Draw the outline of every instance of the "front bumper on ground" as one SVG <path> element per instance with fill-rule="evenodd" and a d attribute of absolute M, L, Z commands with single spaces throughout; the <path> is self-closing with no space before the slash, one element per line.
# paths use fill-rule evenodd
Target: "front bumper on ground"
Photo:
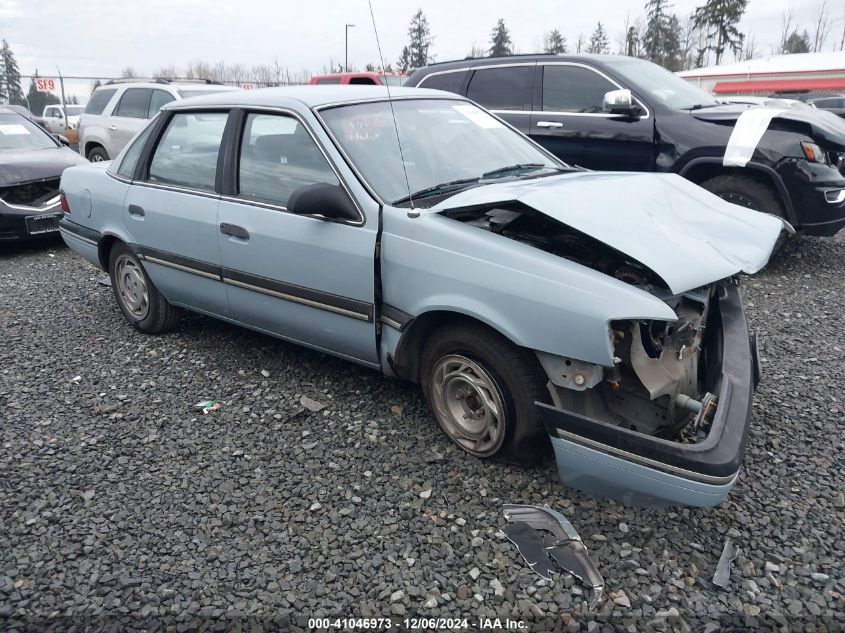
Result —
<path fill-rule="evenodd" d="M 48 206 L 42 207 L 29 207 L 22 205 L 9 205 L 0 201 L 0 242 L 33 239 L 57 234 L 59 221 L 63 214 L 58 201 Z"/>
<path fill-rule="evenodd" d="M 592 493 L 619 499 L 633 505 L 652 507 L 675 505 L 710 507 L 717 505 L 727 496 L 737 477 L 746 447 L 751 419 L 751 402 L 759 371 L 755 342 L 749 335 L 738 289 L 732 282 L 720 285 L 716 307 L 720 313 L 722 328 L 721 382 L 718 405 L 707 439 L 696 444 L 684 444 L 640 433 L 537 402 L 553 446 L 560 478 L 567 485 Z"/>

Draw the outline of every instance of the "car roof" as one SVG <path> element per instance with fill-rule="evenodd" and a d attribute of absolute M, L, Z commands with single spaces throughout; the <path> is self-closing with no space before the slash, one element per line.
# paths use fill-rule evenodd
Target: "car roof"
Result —
<path fill-rule="evenodd" d="M 515 64 L 521 63 L 526 64 L 537 62 L 562 62 L 586 62 L 599 63 L 617 60 L 628 60 L 633 58 L 623 55 L 585 54 L 523 54 L 517 55 L 486 57 L 470 57 L 459 60 L 454 60 L 435 63 L 419 68 L 414 72 L 433 72 L 452 69 L 490 65 Z"/>
<path fill-rule="evenodd" d="M 212 91 L 216 92 L 225 91 L 237 91 L 242 89 L 239 87 L 216 83 L 208 83 L 204 81 L 180 80 L 173 81 L 165 80 L 116 80 L 102 84 L 95 89 L 94 92 L 108 89 L 117 89 L 122 87 L 133 88 L 163 88 L 169 86 L 179 89 L 189 89 L 192 91 Z"/>
<path fill-rule="evenodd" d="M 257 106 L 266 107 L 289 106 L 298 103 L 310 108 L 333 104 L 386 99 L 389 93 L 391 98 L 398 99 L 418 97 L 427 97 L 461 99 L 459 96 L 438 90 L 419 88 L 389 87 L 374 85 L 336 85 L 307 85 L 258 89 L 247 91 L 227 92 L 204 95 L 166 104 L 163 109 L 167 110 L 203 106 Z"/>

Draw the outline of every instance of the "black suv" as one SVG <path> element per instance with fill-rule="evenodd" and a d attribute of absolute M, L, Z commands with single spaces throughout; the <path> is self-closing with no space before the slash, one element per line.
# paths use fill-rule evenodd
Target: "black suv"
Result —
<path fill-rule="evenodd" d="M 755 144 L 754 127 L 771 114 L 759 112 L 739 119 L 754 106 L 721 103 L 703 91 L 653 63 L 631 57 L 603 55 L 527 55 L 445 62 L 420 69 L 409 76 L 405 85 L 446 90 L 464 95 L 484 106 L 565 161 L 591 169 L 676 172 L 729 201 L 783 217 L 805 234 L 834 235 L 845 223 L 845 124 L 830 113 L 802 108 L 779 111 Z"/>

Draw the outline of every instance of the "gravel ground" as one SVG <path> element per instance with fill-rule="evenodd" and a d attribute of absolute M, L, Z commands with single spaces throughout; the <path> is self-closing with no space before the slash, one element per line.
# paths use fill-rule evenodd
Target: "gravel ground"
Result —
<path fill-rule="evenodd" d="M 173 334 L 151 338 L 127 327 L 98 272 L 57 243 L 0 250 L 0 630 L 117 628 L 191 630 L 205 620 L 215 626 L 261 623 L 265 630 L 316 616 L 394 617 L 415 616 L 512 618 L 532 630 L 740 630 L 759 624 L 793 630 L 841 630 L 845 624 L 843 447 L 845 440 L 843 313 L 845 309 L 845 239 L 795 239 L 765 272 L 744 282 L 747 314 L 763 340 L 764 380 L 754 400 L 755 421 L 743 472 L 728 500 L 715 510 L 640 511 L 561 487 L 551 464 L 529 471 L 473 459 L 454 449 L 439 431 L 414 386 L 384 379 L 375 372 L 206 318 L 190 318 Z M 502 534 L 502 503 L 547 503 L 570 517 L 607 582 L 607 599 L 591 614 L 578 583 L 565 576 L 550 584 L 535 577 Z M 728 590 L 719 590 L 710 581 L 727 536 L 741 548 Z M 223 404 L 205 416 L 193 404 L 212 397 Z"/>

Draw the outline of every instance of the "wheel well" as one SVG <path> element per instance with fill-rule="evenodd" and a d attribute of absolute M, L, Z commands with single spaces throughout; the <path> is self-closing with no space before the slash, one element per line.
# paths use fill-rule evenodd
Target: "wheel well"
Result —
<path fill-rule="evenodd" d="M 494 331 L 503 336 L 505 335 L 481 320 L 461 313 L 441 310 L 424 313 L 414 318 L 407 326 L 401 337 L 392 362 L 392 369 L 401 377 L 415 383 L 420 382 L 420 360 L 425 343 L 434 332 L 441 326 L 447 323 L 454 323 L 458 322 L 475 325 Z"/>
<path fill-rule="evenodd" d="M 791 213 L 791 202 L 782 187 L 772 175 L 761 169 L 756 169 L 752 167 L 744 168 L 731 168 L 715 162 L 695 164 L 681 175 L 687 179 L 699 185 L 713 177 L 720 176 L 736 176 L 750 179 L 771 189 L 779 199 L 786 213 Z"/>
<path fill-rule="evenodd" d="M 96 148 L 100 148 L 105 150 L 104 146 L 98 142 L 90 141 L 92 142 L 87 142 L 84 148 L 84 154 L 86 158 L 91 151 Z"/>
<path fill-rule="evenodd" d="M 115 244 L 120 241 L 117 237 L 107 235 L 100 241 L 98 256 L 102 269 L 108 272 L 109 268 L 110 252 Z"/>

